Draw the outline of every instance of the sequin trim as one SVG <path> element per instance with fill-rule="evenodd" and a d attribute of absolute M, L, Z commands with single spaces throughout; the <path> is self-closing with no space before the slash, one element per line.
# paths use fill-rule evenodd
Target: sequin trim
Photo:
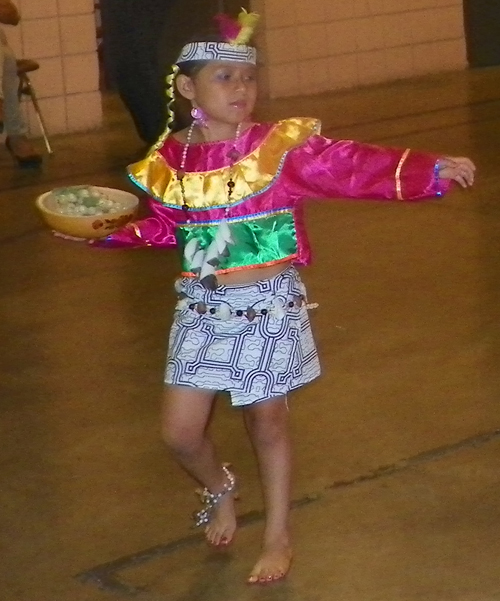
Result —
<path fill-rule="evenodd" d="M 223 219 L 229 223 L 239 223 L 261 219 L 274 215 L 276 215 L 288 213 L 293 216 L 293 209 L 289 208 L 284 208 L 286 209 L 272 210 L 234 217 L 220 217 L 222 218 L 208 221 L 196 222 L 188 221 L 178 222 L 176 226 L 189 226 L 193 228 L 198 227 L 204 227 L 218 225 Z"/>
<path fill-rule="evenodd" d="M 438 158 L 437 160 L 434 167 L 434 180 L 436 191 L 436 196 L 438 197 L 442 197 L 443 195 L 440 184 L 440 161 Z"/>
<path fill-rule="evenodd" d="M 397 200 L 404 200 L 402 192 L 401 174 L 403 166 L 410 153 L 411 149 L 407 148 L 403 154 L 400 160 L 395 173 L 396 184 Z"/>
<path fill-rule="evenodd" d="M 268 267 L 287 262 L 291 262 L 298 257 L 297 252 L 284 258 L 279 259 L 263 263 L 235 267 L 219 270 L 218 269 L 217 274 L 224 274 L 239 271 L 255 269 Z M 181 272 L 181 275 L 185 277 L 197 277 L 193 272 Z"/>

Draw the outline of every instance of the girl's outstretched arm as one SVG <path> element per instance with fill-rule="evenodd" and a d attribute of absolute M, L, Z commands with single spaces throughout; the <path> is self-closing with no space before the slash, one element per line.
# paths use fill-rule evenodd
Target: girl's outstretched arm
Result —
<path fill-rule="evenodd" d="M 293 149 L 286 158 L 282 174 L 291 195 L 304 198 L 343 198 L 405 200 L 414 200 L 441 196 L 448 190 L 450 179 L 455 179 L 461 184 L 470 183 L 474 165 L 467 159 L 453 159 L 436 154 L 407 149 L 384 147 L 347 140 L 332 140 L 319 135 L 309 137 L 306 143 Z"/>

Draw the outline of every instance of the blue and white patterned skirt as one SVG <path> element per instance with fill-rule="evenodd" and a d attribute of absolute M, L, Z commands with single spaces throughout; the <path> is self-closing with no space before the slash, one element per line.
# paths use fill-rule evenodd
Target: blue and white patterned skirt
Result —
<path fill-rule="evenodd" d="M 245 285 L 221 286 L 212 291 L 205 288 L 195 278 L 181 278 L 175 283 L 179 297 L 170 336 L 164 383 L 220 391 L 229 391 L 233 406 L 242 406 L 282 395 L 320 376 L 320 366 L 309 320 L 305 288 L 296 269 L 290 266 L 275 277 Z"/>

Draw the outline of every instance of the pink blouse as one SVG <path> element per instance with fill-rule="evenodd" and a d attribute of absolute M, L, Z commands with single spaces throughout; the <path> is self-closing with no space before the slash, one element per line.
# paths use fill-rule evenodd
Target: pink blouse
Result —
<path fill-rule="evenodd" d="M 276 124 L 264 123 L 254 125 L 245 131 L 235 145 L 234 140 L 190 145 L 185 168 L 188 186 L 191 186 L 189 220 L 182 208 L 183 200 L 176 175 L 181 163 L 184 146 L 172 137 L 167 138 L 162 147 L 143 161 L 130 167 L 131 179 L 148 194 L 150 216 L 126 227 L 98 243 L 101 247 L 151 247 L 168 248 L 184 244 L 177 233 L 183 228 L 218 224 L 224 217 L 233 222 L 255 222 L 262 217 L 290 213 L 294 225 L 295 251 L 288 258 L 298 265 L 308 265 L 312 259 L 304 220 L 303 201 L 309 199 L 334 199 L 419 200 L 443 195 L 448 190 L 449 180 L 439 180 L 437 173 L 438 155 L 405 149 L 387 148 L 346 140 L 331 140 L 319 134 L 320 123 L 312 118 L 286 119 Z M 235 194 L 228 203 L 226 195 L 228 168 L 235 177 Z M 233 166 L 229 155 L 235 147 L 241 157 Z M 256 257 L 256 263 L 240 267 L 259 267 L 264 261 Z"/>

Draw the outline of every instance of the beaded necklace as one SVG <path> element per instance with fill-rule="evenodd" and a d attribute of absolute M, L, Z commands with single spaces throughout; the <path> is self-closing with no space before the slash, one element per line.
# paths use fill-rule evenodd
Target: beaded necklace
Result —
<path fill-rule="evenodd" d="M 229 216 L 231 201 L 235 186 L 233 175 L 233 168 L 240 156 L 235 146 L 241 134 L 242 122 L 237 127 L 233 146 L 226 155 L 231 161 L 227 186 L 227 202 L 224 212 L 224 217 L 220 222 L 214 239 L 207 248 L 200 248 L 199 242 L 195 238 L 186 244 L 184 251 L 184 256 L 192 272 L 198 275 L 201 282 L 206 288 L 214 290 L 218 285 L 215 272 L 223 257 L 229 253 L 228 246 L 234 243 L 226 218 Z M 190 207 L 187 200 L 184 182 L 186 162 L 195 124 L 194 121 L 189 128 L 182 154 L 180 167 L 176 174 L 179 182 L 182 198 L 182 208 L 184 212 L 187 224 L 191 223 L 189 215 Z"/>
<path fill-rule="evenodd" d="M 186 173 L 185 169 L 187 157 L 193 134 L 195 124 L 193 121 L 188 130 L 182 154 L 180 168 L 177 172 L 177 176 L 180 186 L 183 204 L 182 203 L 182 208 L 185 214 L 187 223 L 190 223 L 189 214 L 190 207 L 187 202 L 184 180 Z M 234 165 L 240 157 L 240 155 L 235 146 L 240 137 L 242 128 L 242 123 L 239 123 L 236 130 L 233 148 L 228 151 L 226 156 L 231 159 L 232 162 L 230 166 L 229 178 L 227 184 L 227 195 L 228 205 L 229 205 L 234 191 L 235 185 L 233 177 L 233 169 Z M 229 206 L 225 207 L 225 216 L 229 215 Z"/>

